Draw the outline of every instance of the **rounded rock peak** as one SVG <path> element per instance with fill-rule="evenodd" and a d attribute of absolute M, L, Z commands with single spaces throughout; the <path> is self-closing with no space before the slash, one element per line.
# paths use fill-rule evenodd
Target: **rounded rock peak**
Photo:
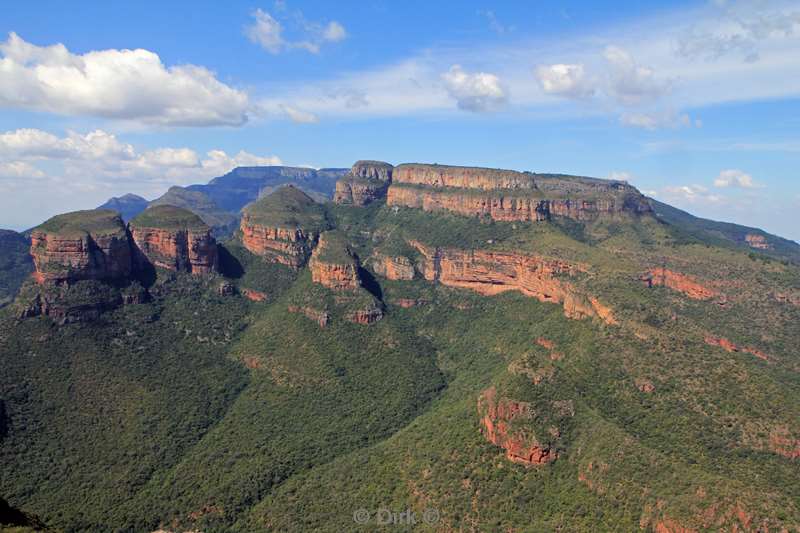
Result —
<path fill-rule="evenodd" d="M 108 209 L 95 209 L 70 212 L 57 215 L 52 217 L 32 230 L 36 232 L 62 236 L 78 236 L 87 234 L 94 235 L 111 235 L 125 232 L 125 226 L 118 212 Z"/>
<path fill-rule="evenodd" d="M 198 231 L 209 230 L 209 227 L 198 215 L 187 209 L 170 205 L 157 205 L 147 209 L 132 219 L 130 223 L 131 227 L 154 228 L 172 230 L 193 230 Z"/>
<path fill-rule="evenodd" d="M 385 162 L 372 160 L 358 160 L 351 168 L 351 175 L 363 178 L 375 179 L 387 182 L 391 181 L 394 167 L 390 164 Z"/>

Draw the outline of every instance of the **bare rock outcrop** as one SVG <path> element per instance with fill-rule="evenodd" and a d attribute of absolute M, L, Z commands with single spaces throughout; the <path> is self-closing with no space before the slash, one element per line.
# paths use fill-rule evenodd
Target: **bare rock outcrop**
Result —
<path fill-rule="evenodd" d="M 364 206 L 376 200 L 383 198 L 391 181 L 394 167 L 388 163 L 377 161 L 357 161 L 347 175 L 337 181 L 334 196 L 334 202 L 345 205 Z"/>
<path fill-rule="evenodd" d="M 719 295 L 717 291 L 711 288 L 707 287 L 691 276 L 672 271 L 662 267 L 652 269 L 640 277 L 640 280 L 649 287 L 663 286 L 682 293 L 690 298 L 700 300 L 707 300 L 715 297 Z"/>

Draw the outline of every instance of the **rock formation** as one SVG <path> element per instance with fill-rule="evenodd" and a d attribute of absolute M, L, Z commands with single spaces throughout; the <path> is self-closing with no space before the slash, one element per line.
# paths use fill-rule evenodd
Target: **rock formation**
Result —
<path fill-rule="evenodd" d="M 346 205 L 364 206 L 386 195 L 386 191 L 392 179 L 393 167 L 388 163 L 376 161 L 357 161 L 347 175 L 337 181 L 334 196 L 334 202 Z"/>
<path fill-rule="evenodd" d="M 602 215 L 612 215 L 624 212 L 633 213 L 646 213 L 651 211 L 650 203 L 637 190 L 624 182 L 567 176 L 554 176 L 484 168 L 413 164 L 404 164 L 394 168 L 391 185 L 388 190 L 387 204 L 422 209 L 426 211 L 446 210 L 469 216 L 487 216 L 499 221 L 543 221 L 555 216 L 569 217 L 578 220 L 587 220 Z"/>
<path fill-rule="evenodd" d="M 294 313 L 300 313 L 315 322 L 321 327 L 325 327 L 330 321 L 330 314 L 325 311 L 318 310 L 307 306 L 300 306 L 288 305 L 288 311 Z"/>
<path fill-rule="evenodd" d="M 409 242 L 423 255 L 418 267 L 424 279 L 438 282 L 448 286 L 470 289 L 485 295 L 493 295 L 512 290 L 516 290 L 527 296 L 534 297 L 541 301 L 562 304 L 566 317 L 578 319 L 589 317 L 596 317 L 609 324 L 616 323 L 611 310 L 596 299 L 583 294 L 568 282 L 556 276 L 569 276 L 586 269 L 582 266 L 542 257 L 508 252 L 482 251 L 478 250 L 466 251 L 457 249 L 429 247 L 416 241 Z"/>
<path fill-rule="evenodd" d="M 244 209 L 240 227 L 242 234 L 242 243 L 250 252 L 263 257 L 266 261 L 284 264 L 293 268 L 300 268 L 306 264 L 320 233 L 328 227 L 322 206 L 316 203 L 307 195 L 295 187 L 285 186 L 251 204 Z"/>
<path fill-rule="evenodd" d="M 764 361 L 770 361 L 771 358 L 763 352 L 757 349 L 750 347 L 741 347 L 735 344 L 728 339 L 711 335 L 706 335 L 704 340 L 706 344 L 720 347 L 728 352 L 741 352 L 748 353 Z"/>
<path fill-rule="evenodd" d="M 693 299 L 704 300 L 710 299 L 718 295 L 718 292 L 701 284 L 693 277 L 672 271 L 662 267 L 652 269 L 640 277 L 640 280 L 645 283 L 648 287 L 663 286 L 680 292 Z"/>
<path fill-rule="evenodd" d="M 415 276 L 415 269 L 413 263 L 408 257 L 387 255 L 375 251 L 370 260 L 370 264 L 375 273 L 382 277 L 391 280 L 413 280 Z"/>
<path fill-rule="evenodd" d="M 757 234 L 747 234 L 745 237 L 745 241 L 751 248 L 765 250 L 770 250 L 774 248 L 767 240 L 765 236 Z"/>
<path fill-rule="evenodd" d="M 523 428 L 524 421 L 532 419 L 535 415 L 529 403 L 498 397 L 496 389 L 492 387 L 483 392 L 478 399 L 478 410 L 482 432 L 486 439 L 493 444 L 502 448 L 506 451 L 506 457 L 511 461 L 527 465 L 539 465 L 551 462 L 558 458 L 558 452 L 548 443 L 541 443 L 528 428 Z"/>
<path fill-rule="evenodd" d="M 218 271 L 218 257 L 216 241 L 211 234 L 211 228 L 191 211 L 173 206 L 162 205 L 147 209 L 132 220 L 130 224 L 131 234 L 139 253 L 137 259 L 165 269 L 202 274 Z"/>
<path fill-rule="evenodd" d="M 313 282 L 337 291 L 354 290 L 362 286 L 359 276 L 359 262 L 357 256 L 350 250 L 342 234 L 337 231 L 330 231 L 322 234 L 314 251 L 309 265 L 311 270 Z"/>
<path fill-rule="evenodd" d="M 117 280 L 129 277 L 132 270 L 132 255 L 128 234 L 119 214 L 110 210 L 90 210 L 57 215 L 31 231 L 31 252 L 35 267 L 34 277 L 40 283 L 71 283 L 81 280 Z"/>

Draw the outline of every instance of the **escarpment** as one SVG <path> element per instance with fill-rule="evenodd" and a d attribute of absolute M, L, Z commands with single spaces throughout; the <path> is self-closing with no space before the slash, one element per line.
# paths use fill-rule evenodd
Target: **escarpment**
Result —
<path fill-rule="evenodd" d="M 567 281 L 563 280 L 558 276 L 573 276 L 585 270 L 585 266 L 572 264 L 563 261 L 510 252 L 488 251 L 430 247 L 416 241 L 409 241 L 422 255 L 418 268 L 425 279 L 449 286 L 469 289 L 485 295 L 493 295 L 513 290 L 541 301 L 562 304 L 566 317 L 577 319 L 595 317 L 609 324 L 616 324 L 612 311 L 597 299 L 584 294 Z"/>
<path fill-rule="evenodd" d="M 334 202 L 339 204 L 360 206 L 364 206 L 385 196 L 388 187 L 392 179 L 393 166 L 385 162 L 373 161 L 357 161 L 347 175 L 337 181 L 334 196 Z"/>
<path fill-rule="evenodd" d="M 478 400 L 478 411 L 480 418 L 481 431 L 486 439 L 493 444 L 504 449 L 508 460 L 527 465 L 542 465 L 556 460 L 559 455 L 557 450 L 548 442 L 541 442 L 526 423 L 536 416 L 530 403 L 499 397 L 495 386 L 483 391 Z"/>
<path fill-rule="evenodd" d="M 70 283 L 82 280 L 120 280 L 130 276 L 132 269 L 132 254 L 128 234 L 120 216 L 112 210 L 90 210 L 64 214 L 53 217 L 31 231 L 31 252 L 35 267 L 34 277 L 40 283 Z"/>
<path fill-rule="evenodd" d="M 414 164 L 403 164 L 394 168 L 391 185 L 388 190 L 387 204 L 433 211 L 444 210 L 468 216 L 487 216 L 498 221 L 543 221 L 555 216 L 587 221 L 600 216 L 624 213 L 638 214 L 651 212 L 650 202 L 633 187 L 624 182 L 569 176 L 555 176 L 485 168 Z"/>
<path fill-rule="evenodd" d="M 216 240 L 211 234 L 211 228 L 207 225 L 195 214 L 185 209 L 166 205 L 161 205 L 146 210 L 133 219 L 130 224 L 131 235 L 138 251 L 138 260 L 163 268 L 200 274 L 218 271 L 218 257 Z"/>
<path fill-rule="evenodd" d="M 296 269 L 306 264 L 320 233 L 328 227 L 323 208 L 301 190 L 291 186 L 284 186 L 248 206 L 244 209 L 240 227 L 242 234 L 241 239 L 245 248 L 269 262 L 280 263 Z"/>
<path fill-rule="evenodd" d="M 713 289 L 707 287 L 691 276 L 672 271 L 662 267 L 653 269 L 642 275 L 639 279 L 649 287 L 663 286 L 682 293 L 690 298 L 700 300 L 705 300 L 713 298 L 719 294 Z"/>

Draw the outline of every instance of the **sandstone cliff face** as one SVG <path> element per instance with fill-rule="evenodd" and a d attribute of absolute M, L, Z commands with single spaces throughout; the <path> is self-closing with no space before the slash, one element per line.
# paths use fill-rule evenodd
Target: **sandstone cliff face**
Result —
<path fill-rule="evenodd" d="M 693 299 L 704 300 L 710 299 L 718 295 L 717 291 L 704 286 L 692 277 L 663 268 L 655 268 L 644 274 L 640 278 L 648 287 L 663 286 L 680 292 Z"/>
<path fill-rule="evenodd" d="M 385 196 L 388 186 L 392 179 L 393 166 L 385 162 L 373 161 L 358 161 L 353 166 L 350 172 L 336 183 L 334 198 L 335 203 L 346 205 L 364 206 Z"/>
<path fill-rule="evenodd" d="M 370 261 L 373 270 L 380 276 L 390 280 L 413 280 L 415 275 L 415 269 L 413 263 L 409 258 L 402 256 L 391 256 L 378 253 L 374 253 Z"/>
<path fill-rule="evenodd" d="M 268 261 L 283 264 L 293 268 L 300 268 L 306 264 L 318 235 L 313 232 L 307 232 L 301 228 L 289 229 L 263 226 L 252 221 L 246 213 L 242 218 L 240 228 L 242 232 L 242 242 L 245 248 L 255 254 L 263 257 Z"/>
<path fill-rule="evenodd" d="M 354 255 L 336 232 L 322 233 L 318 244 L 312 255 L 310 266 L 313 282 L 337 291 L 355 290 L 361 286 L 361 282 L 358 272 L 359 265 L 358 258 Z"/>
<path fill-rule="evenodd" d="M 184 271 L 199 274 L 211 273 L 218 270 L 218 258 L 216 241 L 211 235 L 210 228 L 204 231 L 178 230 L 168 230 L 156 228 L 138 227 L 131 225 L 131 233 L 134 241 L 143 259 L 158 267 L 178 271 Z"/>
<path fill-rule="evenodd" d="M 741 352 L 748 353 L 764 361 L 771 361 L 770 357 L 762 351 L 752 347 L 742 347 L 735 344 L 728 339 L 711 335 L 705 335 L 705 343 L 711 346 L 717 346 L 728 352 Z"/>
<path fill-rule="evenodd" d="M 767 240 L 763 235 L 755 234 L 747 234 L 745 237 L 745 241 L 751 248 L 765 250 L 770 250 L 774 248 L 769 244 Z"/>
<path fill-rule="evenodd" d="M 508 252 L 468 251 L 428 247 L 412 240 L 412 244 L 424 257 L 418 266 L 424 278 L 450 286 L 470 289 L 485 295 L 493 295 L 511 290 L 515 290 L 544 302 L 562 304 L 566 317 L 578 319 L 594 316 L 609 324 L 616 323 L 611 310 L 596 299 L 582 294 L 568 282 L 560 280 L 556 275 L 572 275 L 585 269 L 581 266 L 534 256 Z"/>
<path fill-rule="evenodd" d="M 469 216 L 488 216 L 499 221 L 543 221 L 555 216 L 584 220 L 621 213 L 644 213 L 652 211 L 649 202 L 637 191 L 625 183 L 587 178 L 549 176 L 492 169 L 410 164 L 395 167 L 387 197 L 387 204 L 422 209 L 426 211 L 446 210 Z"/>
<path fill-rule="evenodd" d="M 34 278 L 40 283 L 70 283 L 82 280 L 112 280 L 128 278 L 132 270 L 132 253 L 128 235 L 124 225 L 118 215 L 111 211 L 99 210 L 92 212 L 80 212 L 57 216 L 32 231 L 30 252 L 33 257 L 35 268 Z"/>
<path fill-rule="evenodd" d="M 493 387 L 484 391 L 478 399 L 478 409 L 482 433 L 489 442 L 504 449 L 507 457 L 510 461 L 527 465 L 542 465 L 558 459 L 558 452 L 547 443 L 542 443 L 529 431 L 525 431 L 515 426 L 515 422 L 532 419 L 534 415 L 530 404 L 505 398 L 498 398 L 497 390 Z"/>

